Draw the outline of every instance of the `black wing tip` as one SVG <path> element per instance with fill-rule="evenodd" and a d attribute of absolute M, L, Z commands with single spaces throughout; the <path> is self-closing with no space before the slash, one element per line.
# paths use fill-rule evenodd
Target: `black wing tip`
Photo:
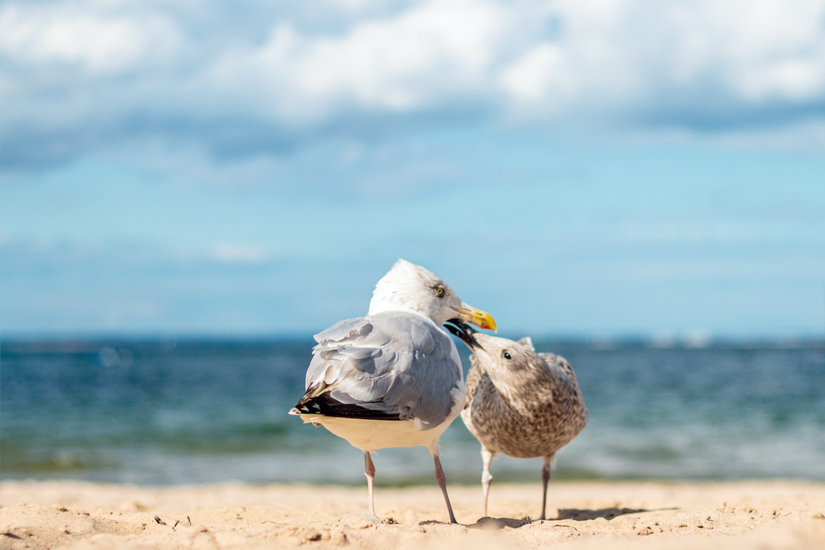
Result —
<path fill-rule="evenodd" d="M 355 404 L 343 403 L 335 399 L 328 393 L 321 393 L 323 394 L 307 399 L 302 398 L 297 405 L 290 410 L 289 414 L 297 415 L 312 414 L 330 417 L 372 420 L 399 421 L 402 420 L 398 413 L 389 413 L 384 411 L 366 408 Z"/>
<path fill-rule="evenodd" d="M 477 332 L 467 324 L 459 319 L 455 318 L 454 319 L 450 319 L 443 326 L 454 335 L 460 339 L 472 350 L 474 350 L 481 347 L 473 335 Z"/>

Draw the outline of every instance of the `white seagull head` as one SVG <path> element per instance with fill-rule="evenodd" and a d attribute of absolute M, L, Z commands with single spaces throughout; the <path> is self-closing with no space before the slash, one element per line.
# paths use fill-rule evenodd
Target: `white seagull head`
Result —
<path fill-rule="evenodd" d="M 424 315 L 440 326 L 446 321 L 456 318 L 484 329 L 496 330 L 496 323 L 489 314 L 465 304 L 445 282 L 427 269 L 404 260 L 400 258 L 385 276 L 379 280 L 373 293 L 368 313 L 370 315 L 388 311 L 410 311 Z"/>

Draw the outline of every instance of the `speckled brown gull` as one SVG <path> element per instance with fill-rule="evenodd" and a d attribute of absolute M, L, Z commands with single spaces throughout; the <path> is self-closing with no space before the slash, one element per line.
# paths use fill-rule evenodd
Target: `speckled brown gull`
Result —
<path fill-rule="evenodd" d="M 428 270 L 400 259 L 377 284 L 366 316 L 342 321 L 315 336 L 317 342 L 306 375 L 306 392 L 290 413 L 301 417 L 303 421 L 322 426 L 364 452 L 365 472 L 368 482 L 369 514 L 375 515 L 373 494 L 374 466 L 370 453 L 381 448 L 425 446 L 433 456 L 436 479 L 443 493 L 451 522 L 456 523 L 447 493 L 446 483 L 439 456 L 438 439 L 465 406 L 466 396 L 460 359 L 455 344 L 441 324 L 452 318 L 484 328 L 495 329 L 495 323 L 489 315 L 462 302 L 449 286 Z"/>
<path fill-rule="evenodd" d="M 499 453 L 518 458 L 543 457 L 542 479 L 543 491 L 541 519 L 546 517 L 547 487 L 556 452 L 576 437 L 585 427 L 587 420 L 587 409 L 572 367 L 564 358 L 549 353 L 536 353 L 529 337 L 518 342 L 466 330 L 464 334 L 453 331 L 474 350 L 467 379 L 467 404 L 461 415 L 469 430 L 481 442 L 483 465 L 482 482 L 485 517 L 491 480 L 490 465 L 493 458 Z"/>

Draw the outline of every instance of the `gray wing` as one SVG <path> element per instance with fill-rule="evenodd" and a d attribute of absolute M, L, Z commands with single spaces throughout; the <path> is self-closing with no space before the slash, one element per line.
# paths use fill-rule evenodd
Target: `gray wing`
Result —
<path fill-rule="evenodd" d="M 426 430 L 441 423 L 449 414 L 452 404 L 451 391 L 461 379 L 461 368 L 451 357 L 452 341 L 446 334 L 416 315 L 394 312 L 342 321 L 317 335 L 312 361 L 306 375 L 306 393 L 296 407 L 299 413 L 311 413 L 335 416 L 389 420 L 403 420 L 418 419 Z"/>

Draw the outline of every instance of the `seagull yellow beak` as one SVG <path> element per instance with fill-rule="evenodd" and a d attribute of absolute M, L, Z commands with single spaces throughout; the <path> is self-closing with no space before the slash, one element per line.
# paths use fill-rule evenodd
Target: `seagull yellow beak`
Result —
<path fill-rule="evenodd" d="M 459 318 L 463 321 L 477 326 L 483 329 L 487 329 L 497 331 L 496 321 L 487 313 L 462 303 L 462 307 L 456 308 L 452 308 L 459 314 Z"/>

